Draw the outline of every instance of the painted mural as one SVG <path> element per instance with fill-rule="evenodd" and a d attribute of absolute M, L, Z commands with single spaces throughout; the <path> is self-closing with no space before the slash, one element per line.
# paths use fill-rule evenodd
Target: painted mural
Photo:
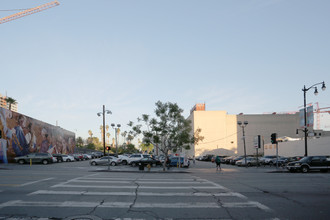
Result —
<path fill-rule="evenodd" d="M 75 134 L 60 127 L 51 125 L 41 121 L 32 118 L 0 107 L 0 163 L 5 163 L 12 162 L 14 157 L 36 152 L 49 153 L 54 154 L 52 153 L 70 154 L 74 152 L 75 142 Z"/>

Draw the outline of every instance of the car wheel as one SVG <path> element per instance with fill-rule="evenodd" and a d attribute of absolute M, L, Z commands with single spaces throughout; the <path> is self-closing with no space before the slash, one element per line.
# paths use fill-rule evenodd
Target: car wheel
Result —
<path fill-rule="evenodd" d="M 24 164 L 26 162 L 23 160 L 19 160 L 18 163 L 20 164 Z"/>
<path fill-rule="evenodd" d="M 44 160 L 43 159 L 42 164 L 47 165 L 48 164 L 48 160 Z"/>
<path fill-rule="evenodd" d="M 70 162 L 70 159 L 67 159 L 66 162 Z"/>
<path fill-rule="evenodd" d="M 134 162 L 132 162 L 132 166 L 135 167 L 136 167 L 137 164 Z"/>
<path fill-rule="evenodd" d="M 96 166 L 97 164 L 94 160 L 91 164 L 91 165 Z"/>
<path fill-rule="evenodd" d="M 111 162 L 110 165 L 112 166 L 116 166 L 116 162 Z"/>
<path fill-rule="evenodd" d="M 154 163 L 153 162 L 152 167 L 156 167 L 156 163 Z"/>
<path fill-rule="evenodd" d="M 309 168 L 306 166 L 302 166 L 301 170 L 302 170 L 303 173 L 305 173 L 309 172 Z"/>
<path fill-rule="evenodd" d="M 127 165 L 127 161 L 125 160 L 123 161 L 122 162 L 123 165 Z"/>
<path fill-rule="evenodd" d="M 247 166 L 250 167 L 251 165 L 251 163 L 247 163 Z"/>

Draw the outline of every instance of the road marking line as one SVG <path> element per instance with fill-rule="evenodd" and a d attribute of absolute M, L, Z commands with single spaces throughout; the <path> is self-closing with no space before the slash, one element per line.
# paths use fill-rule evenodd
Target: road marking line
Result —
<path fill-rule="evenodd" d="M 178 182 L 180 181 L 174 182 L 156 182 L 134 181 L 111 181 L 93 180 L 86 180 L 77 179 L 73 179 L 68 181 L 69 182 L 74 182 L 91 183 L 130 183 L 135 184 L 133 183 L 148 184 L 201 184 L 205 183 L 210 184 L 209 182 Z"/>
<path fill-rule="evenodd" d="M 138 187 L 136 186 L 100 186 L 82 185 L 78 185 L 62 184 L 58 184 L 50 187 L 53 188 L 65 187 L 70 188 L 104 188 L 129 189 L 135 189 Z M 190 189 L 186 186 L 175 186 L 171 187 L 165 186 L 140 186 L 137 188 L 142 189 Z M 197 189 L 223 189 L 217 186 L 193 186 L 190 188 Z"/>
<path fill-rule="evenodd" d="M 250 201 L 247 202 L 230 203 L 223 203 L 222 206 L 226 208 L 242 208 L 255 207 L 261 209 L 261 210 L 269 212 L 273 210 L 268 207 L 258 202 Z"/>
<path fill-rule="evenodd" d="M 97 180 L 111 180 L 116 181 L 114 180 L 131 181 L 162 181 L 160 182 L 167 181 L 179 181 L 177 180 L 184 181 L 188 181 L 192 182 L 197 181 L 203 181 L 203 179 L 198 178 L 180 179 L 158 179 L 156 178 L 152 179 L 148 179 L 130 178 L 124 178 L 108 177 L 110 178 L 102 177 L 93 177 L 91 178 L 82 177 L 78 178 L 74 178 L 76 179 Z"/>
<path fill-rule="evenodd" d="M 271 209 L 257 202 L 227 203 L 220 204 L 207 202 L 205 203 L 200 203 L 196 202 L 192 203 L 137 203 L 133 204 L 128 202 L 104 202 L 106 203 L 98 202 L 78 202 L 72 201 L 56 202 L 52 202 L 44 201 L 36 202 L 17 200 L 13 200 L 0 204 L 0 209 L 6 207 L 12 206 L 19 207 L 72 207 L 70 208 L 78 207 L 83 207 L 90 208 L 92 207 L 105 208 L 162 208 L 212 208 L 258 208 L 267 212 L 271 211 Z"/>
<path fill-rule="evenodd" d="M 0 209 L 4 207 L 13 206 L 15 206 L 16 203 L 21 202 L 21 200 L 12 200 L 14 201 L 10 201 L 3 203 L 0 204 Z"/>
<path fill-rule="evenodd" d="M 47 178 L 45 179 L 38 180 L 36 181 L 30 182 L 23 184 L 18 185 L 20 186 L 20 187 L 29 185 L 37 183 L 44 181 L 50 180 L 55 178 Z"/>
<path fill-rule="evenodd" d="M 77 191 L 55 191 L 43 190 L 39 190 L 28 194 L 28 196 L 35 195 L 41 195 L 39 194 L 46 195 L 81 195 L 92 196 L 99 195 L 112 196 L 110 195 L 117 196 L 134 196 L 137 194 L 134 192 L 99 192 Z M 174 196 L 174 197 L 178 196 L 187 197 L 211 197 L 215 196 L 220 197 L 240 197 L 241 199 L 241 194 L 237 193 L 230 192 L 222 193 L 192 193 L 194 192 L 188 193 L 163 193 L 143 192 L 138 192 L 137 195 L 140 196 L 158 196 L 169 197 Z"/>

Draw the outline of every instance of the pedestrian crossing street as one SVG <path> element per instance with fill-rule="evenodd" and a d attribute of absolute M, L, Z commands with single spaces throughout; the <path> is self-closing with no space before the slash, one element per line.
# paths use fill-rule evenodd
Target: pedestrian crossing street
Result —
<path fill-rule="evenodd" d="M 212 216 L 219 216 L 223 219 L 231 219 L 228 213 L 231 209 L 235 210 L 240 209 L 254 209 L 260 212 L 273 212 L 270 208 L 256 201 L 251 201 L 245 196 L 213 182 L 186 174 L 171 175 L 169 179 L 167 175 L 146 174 L 112 175 L 112 173 L 97 173 L 72 179 L 54 184 L 50 188 L 37 190 L 28 194 L 24 199 L 10 201 L 0 204 L 0 210 L 12 207 L 21 207 L 39 210 L 48 210 L 56 215 L 63 209 L 77 209 L 77 213 L 84 214 L 101 216 L 105 219 L 157 219 L 162 218 L 166 219 L 185 218 L 204 218 L 208 216 L 212 219 Z M 60 213 L 59 215 L 53 217 L 61 217 Z"/>

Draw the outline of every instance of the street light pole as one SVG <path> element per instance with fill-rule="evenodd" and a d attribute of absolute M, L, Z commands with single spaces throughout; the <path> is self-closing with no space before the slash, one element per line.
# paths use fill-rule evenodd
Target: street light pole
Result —
<path fill-rule="evenodd" d="M 102 113 L 103 117 L 103 151 L 104 155 L 106 155 L 105 150 L 106 149 L 105 146 L 105 116 L 106 112 L 107 114 L 111 114 L 113 113 L 109 110 L 105 110 L 105 105 L 103 105 L 103 111 L 96 114 L 99 116 L 101 116 Z"/>
<path fill-rule="evenodd" d="M 103 142 L 104 154 L 105 156 L 105 105 L 103 105 Z"/>
<path fill-rule="evenodd" d="M 306 99 L 306 93 L 309 89 L 314 88 L 315 88 L 314 94 L 316 95 L 318 94 L 317 87 L 315 86 L 322 84 L 322 87 L 321 87 L 323 91 L 326 89 L 325 83 L 324 81 L 313 85 L 306 89 L 306 87 L 304 84 L 304 88 L 302 90 L 304 93 L 304 128 L 303 130 L 305 138 L 305 155 L 303 156 L 308 156 L 307 143 L 308 132 L 307 125 L 307 116 Z"/>
<path fill-rule="evenodd" d="M 245 166 L 247 167 L 246 151 L 246 147 L 245 136 L 245 132 L 244 128 L 248 125 L 248 121 L 244 121 L 244 123 L 243 123 L 240 121 L 238 121 L 237 124 L 242 128 L 243 134 L 243 140 L 244 150 Z"/>

